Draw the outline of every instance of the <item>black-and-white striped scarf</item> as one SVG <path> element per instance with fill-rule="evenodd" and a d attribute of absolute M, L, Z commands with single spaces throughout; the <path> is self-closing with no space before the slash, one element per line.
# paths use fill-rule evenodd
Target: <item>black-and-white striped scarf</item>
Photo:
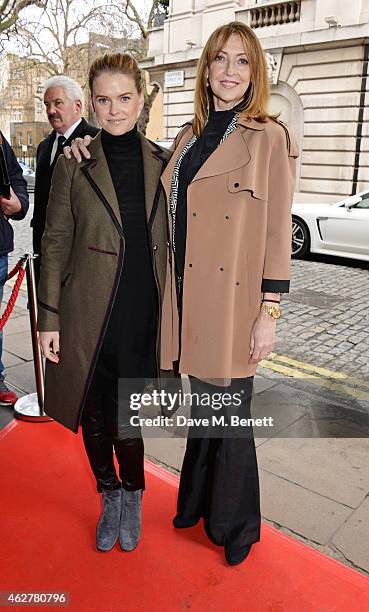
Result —
<path fill-rule="evenodd" d="M 175 164 L 171 183 L 170 202 L 170 208 L 172 219 L 172 242 L 173 250 L 175 253 L 175 235 L 176 215 L 178 195 L 179 174 L 182 161 L 187 153 L 198 139 L 197 136 L 193 135 L 182 151 Z M 226 129 L 218 145 L 219 146 L 225 141 L 236 128 L 239 117 L 239 113 L 236 113 Z"/>

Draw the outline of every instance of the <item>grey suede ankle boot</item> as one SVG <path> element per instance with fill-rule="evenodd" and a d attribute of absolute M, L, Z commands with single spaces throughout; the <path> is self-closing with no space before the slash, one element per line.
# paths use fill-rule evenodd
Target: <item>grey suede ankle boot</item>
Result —
<path fill-rule="evenodd" d="M 122 491 L 122 510 L 119 535 L 119 539 L 122 550 L 131 551 L 136 548 L 140 538 L 142 521 L 141 517 L 142 501 L 142 489 L 134 491 L 128 491 L 123 488 Z"/>
<path fill-rule="evenodd" d="M 115 490 L 102 490 L 102 498 L 103 510 L 97 525 L 96 536 L 96 545 L 98 550 L 105 552 L 110 551 L 114 546 L 119 536 L 119 530 L 122 508 L 122 489 Z"/>

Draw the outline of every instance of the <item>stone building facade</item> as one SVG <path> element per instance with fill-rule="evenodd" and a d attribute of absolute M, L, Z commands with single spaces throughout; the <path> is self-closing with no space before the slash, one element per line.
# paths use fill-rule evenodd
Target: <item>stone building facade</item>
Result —
<path fill-rule="evenodd" d="M 50 130 L 50 126 L 45 117 L 44 108 L 42 101 L 42 82 L 49 76 L 41 63 L 34 60 L 26 59 L 15 54 L 7 54 L 0 60 L 0 129 L 13 146 L 18 157 L 33 162 L 36 147 L 38 143 Z"/>
<path fill-rule="evenodd" d="M 235 20 L 247 23 L 255 30 L 267 55 L 271 82 L 271 112 L 281 112 L 281 118 L 289 124 L 299 143 L 301 151 L 299 162 L 296 201 L 305 202 L 330 202 L 369 188 L 369 111 L 367 106 L 369 82 L 368 75 L 369 43 L 369 0 L 298 0 L 291 2 L 268 0 L 171 0 L 169 14 L 163 25 L 150 31 L 149 56 L 145 64 L 152 81 L 158 83 L 163 91 L 164 140 L 173 138 L 182 124 L 192 117 L 197 60 L 210 33 L 219 25 Z"/>

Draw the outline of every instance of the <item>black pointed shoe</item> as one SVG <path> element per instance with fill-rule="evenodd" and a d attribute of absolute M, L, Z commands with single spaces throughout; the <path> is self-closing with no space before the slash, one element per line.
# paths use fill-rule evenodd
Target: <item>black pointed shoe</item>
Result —
<path fill-rule="evenodd" d="M 192 519 L 187 519 L 183 518 L 178 515 L 176 515 L 173 520 L 173 524 L 175 528 L 189 528 L 194 526 L 199 522 L 200 518 L 200 517 Z"/>
<path fill-rule="evenodd" d="M 232 565 L 237 565 L 243 562 L 247 557 L 252 547 L 252 543 L 241 548 L 239 547 L 225 546 L 225 558 L 228 564 L 234 566 Z"/>
<path fill-rule="evenodd" d="M 114 546 L 118 539 L 122 507 L 122 489 L 118 489 L 114 490 L 102 490 L 102 498 L 103 510 L 97 525 L 96 536 L 96 545 L 98 550 L 104 552 L 110 551 Z"/>

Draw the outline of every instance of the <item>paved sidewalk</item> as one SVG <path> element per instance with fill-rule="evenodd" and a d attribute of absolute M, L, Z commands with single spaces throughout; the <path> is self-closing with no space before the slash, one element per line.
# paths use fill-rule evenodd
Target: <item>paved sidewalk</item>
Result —
<path fill-rule="evenodd" d="M 283 353 L 278 346 L 276 354 L 259 368 L 256 380 L 252 411 L 254 417 L 271 414 L 277 418 L 277 429 L 273 438 L 256 437 L 261 486 L 262 512 L 264 520 L 284 532 L 362 572 L 369 575 L 369 437 L 362 437 L 361 431 L 368 431 L 369 405 L 369 385 L 362 379 L 343 385 L 338 372 L 319 368 L 309 372 L 306 368 L 307 364 Z M 16 307 L 4 331 L 4 359 L 7 370 L 7 380 L 20 394 L 33 392 L 35 388 L 26 294 L 22 290 Z M 161 438 L 147 437 L 145 444 L 148 457 L 174 471 L 180 470 L 186 440 L 164 430 Z M 291 319 L 283 322 L 287 330 L 285 337 L 292 334 L 296 322 L 292 313 Z M 2 424 L 13 417 L 11 410 L 0 408 Z M 315 367 L 315 353 L 305 353 L 304 357 Z M 11 287 L 6 287 L 4 300 L 8 297 Z M 293 352 L 288 343 L 282 347 L 289 349 L 289 355 Z M 36 425 L 47 428 L 48 423 Z M 297 262 L 297 272 L 302 262 Z"/>

